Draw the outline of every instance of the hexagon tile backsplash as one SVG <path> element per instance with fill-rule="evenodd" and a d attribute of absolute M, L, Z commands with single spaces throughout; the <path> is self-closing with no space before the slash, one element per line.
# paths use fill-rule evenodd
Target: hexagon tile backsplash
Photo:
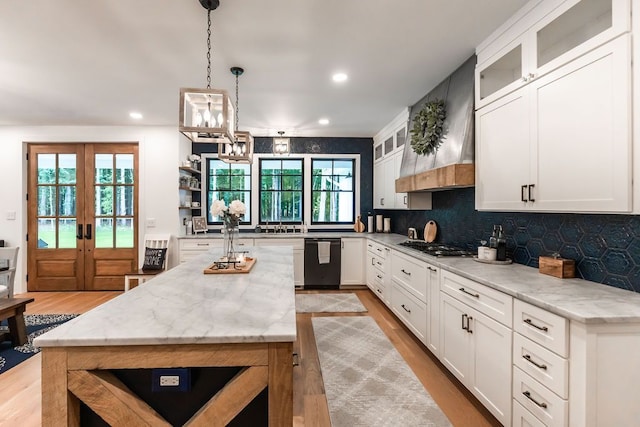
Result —
<path fill-rule="evenodd" d="M 634 291 L 640 293 L 640 216 L 626 215 L 558 214 L 506 212 L 480 212 L 475 210 L 475 189 L 467 188 L 433 193 L 433 211 L 409 211 L 387 210 L 374 212 L 391 218 L 392 232 L 406 235 L 408 227 L 415 227 L 421 231 L 428 220 L 435 220 L 438 225 L 437 242 L 463 247 L 475 251 L 481 240 L 489 240 L 494 224 L 501 224 L 506 234 L 508 256 L 518 263 L 537 268 L 539 255 L 550 255 L 556 251 L 562 257 L 576 260 L 576 277 Z"/>

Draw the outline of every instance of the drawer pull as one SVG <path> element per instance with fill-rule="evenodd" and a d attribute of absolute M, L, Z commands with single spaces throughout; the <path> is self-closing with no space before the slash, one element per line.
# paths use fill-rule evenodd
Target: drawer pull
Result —
<path fill-rule="evenodd" d="M 467 330 L 467 326 L 465 326 L 465 319 L 469 316 L 466 314 L 462 314 L 461 319 L 462 323 L 461 327 L 463 330 Z"/>
<path fill-rule="evenodd" d="M 404 304 L 401 304 L 401 306 L 407 313 L 411 313 L 411 310 L 406 308 Z"/>
<path fill-rule="evenodd" d="M 377 248 L 375 249 L 379 252 L 381 252 L 383 251 L 379 248 Z"/>
<path fill-rule="evenodd" d="M 538 368 L 543 370 L 547 370 L 547 366 L 543 364 L 539 364 L 533 360 L 532 360 L 530 355 L 526 354 L 522 356 L 524 359 Z"/>
<path fill-rule="evenodd" d="M 427 269 L 433 272 L 437 272 L 437 269 L 435 268 L 433 268 L 429 266 L 427 266 Z"/>
<path fill-rule="evenodd" d="M 400 270 L 406 275 L 411 276 L 411 272 L 408 272 L 403 269 Z"/>
<path fill-rule="evenodd" d="M 376 288 L 376 291 L 381 294 L 382 294 L 382 291 L 378 288 Z"/>
<path fill-rule="evenodd" d="M 376 261 L 377 265 L 382 266 L 382 264 L 380 262 Z"/>
<path fill-rule="evenodd" d="M 467 326 L 466 328 L 467 332 L 472 334 L 473 332 L 470 327 L 470 321 L 473 320 L 473 317 L 469 316 L 467 320 Z"/>
<path fill-rule="evenodd" d="M 200 246 L 209 246 L 209 243 L 198 243 L 195 245 Z"/>
<path fill-rule="evenodd" d="M 384 278 L 382 276 L 378 275 L 376 275 L 377 278 L 382 280 Z"/>
<path fill-rule="evenodd" d="M 533 322 L 531 319 L 527 318 L 528 319 L 524 319 L 524 322 L 533 327 L 539 330 L 546 332 L 548 332 L 548 327 L 544 326 L 539 326 L 534 323 Z"/>
<path fill-rule="evenodd" d="M 459 292 L 460 291 L 475 298 L 479 298 L 480 296 L 480 295 L 476 293 L 472 293 L 468 291 L 463 287 L 459 288 Z"/>
<path fill-rule="evenodd" d="M 371 258 L 371 265 L 375 266 L 375 259 L 373 258 Z"/>
<path fill-rule="evenodd" d="M 526 391 L 522 393 L 523 395 L 534 403 L 538 406 L 545 409 L 549 406 L 544 402 L 539 402 L 532 397 L 529 391 Z"/>

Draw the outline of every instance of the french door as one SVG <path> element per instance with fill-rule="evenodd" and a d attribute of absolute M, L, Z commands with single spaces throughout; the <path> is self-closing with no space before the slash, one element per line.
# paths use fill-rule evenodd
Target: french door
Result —
<path fill-rule="evenodd" d="M 138 146 L 134 143 L 112 144 L 29 144 L 28 149 L 29 178 L 28 189 L 28 291 L 122 290 L 124 286 L 124 274 L 137 268 L 138 214 Z"/>

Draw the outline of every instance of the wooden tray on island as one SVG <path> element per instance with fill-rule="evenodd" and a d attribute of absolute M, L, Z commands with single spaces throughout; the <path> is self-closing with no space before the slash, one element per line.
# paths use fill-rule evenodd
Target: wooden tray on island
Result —
<path fill-rule="evenodd" d="M 252 268 L 256 262 L 256 258 L 247 257 L 245 260 L 245 266 L 241 267 L 235 267 L 232 265 L 226 268 L 217 268 L 216 265 L 220 263 L 216 261 L 203 270 L 204 274 L 244 274 L 249 273 Z"/>

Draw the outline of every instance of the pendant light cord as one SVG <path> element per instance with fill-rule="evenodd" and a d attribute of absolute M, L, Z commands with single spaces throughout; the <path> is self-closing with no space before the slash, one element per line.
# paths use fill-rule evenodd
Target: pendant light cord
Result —
<path fill-rule="evenodd" d="M 238 84 L 239 74 L 235 72 L 235 85 L 236 83 L 235 89 L 236 101 L 235 122 L 235 129 L 236 133 L 238 131 L 239 113 L 239 97 Z"/>
<path fill-rule="evenodd" d="M 207 15 L 207 89 L 211 89 L 211 10 L 209 7 Z"/>

